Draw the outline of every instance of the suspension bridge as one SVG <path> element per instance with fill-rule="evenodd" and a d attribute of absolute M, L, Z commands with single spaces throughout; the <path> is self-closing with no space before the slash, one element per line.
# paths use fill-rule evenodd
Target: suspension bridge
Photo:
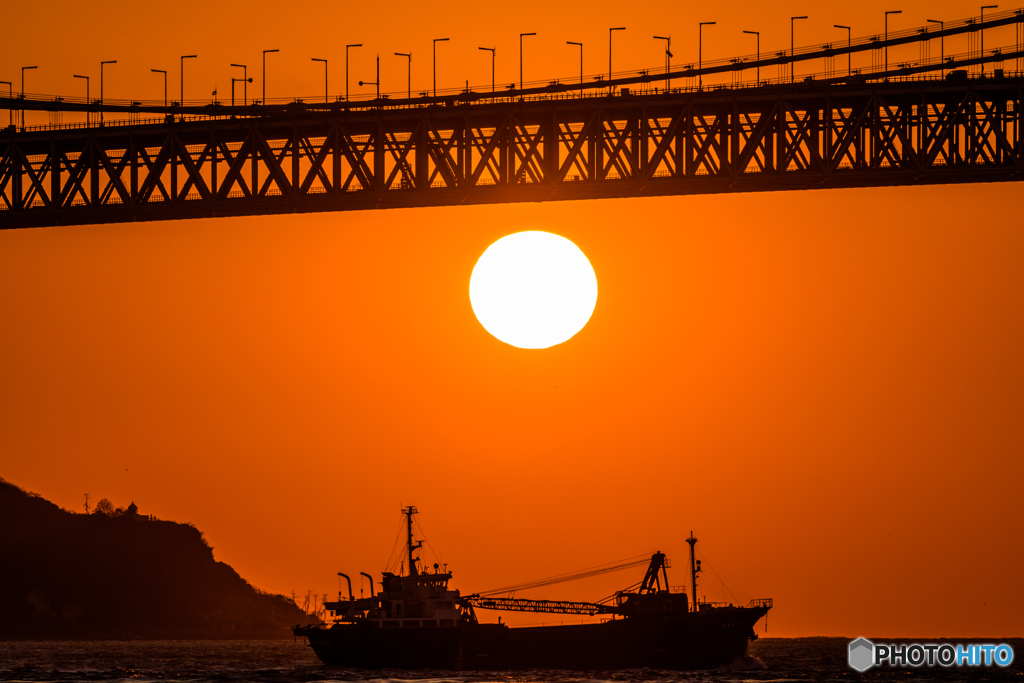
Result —
<path fill-rule="evenodd" d="M 383 95 L 361 100 L 299 98 L 284 102 L 144 102 L 37 96 L 0 97 L 0 110 L 51 112 L 51 124 L 0 129 L 0 229 L 177 219 L 517 202 L 1021 180 L 1024 163 L 1021 135 L 1024 76 L 1024 9 L 973 19 L 849 41 L 680 67 L 496 88 L 472 88 L 408 97 Z M 889 47 L 932 41 L 1009 25 L 1018 27 L 1015 44 L 938 56 L 891 64 L 880 56 Z M 836 68 L 858 51 L 872 53 L 872 68 Z M 62 123 L 66 112 L 86 112 L 87 122 Z M 704 81 L 728 74 L 731 82 L 705 85 Z M 777 75 L 762 79 L 761 72 L 775 68 Z"/>

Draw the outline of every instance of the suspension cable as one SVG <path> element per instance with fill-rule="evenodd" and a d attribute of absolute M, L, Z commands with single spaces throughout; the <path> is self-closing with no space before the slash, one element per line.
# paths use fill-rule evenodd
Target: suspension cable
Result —
<path fill-rule="evenodd" d="M 422 525 L 418 519 L 414 519 L 414 523 L 415 527 L 418 527 L 421 537 L 438 563 L 443 564 L 440 557 L 430 542 L 428 537 Z"/>
<path fill-rule="evenodd" d="M 710 567 L 712 571 L 715 575 L 719 579 L 722 586 L 733 598 L 737 604 L 740 604 L 740 601 L 724 582 L 722 578 L 707 559 L 705 555 L 699 549 L 698 552 L 705 563 Z"/>
<path fill-rule="evenodd" d="M 587 578 L 599 575 L 623 570 L 643 565 L 649 563 L 650 554 L 645 554 L 603 565 L 599 565 L 585 569 L 558 575 L 546 578 L 499 588 L 479 593 L 481 597 L 530 589 Z"/>
<path fill-rule="evenodd" d="M 390 553 L 387 564 L 385 570 L 386 572 L 391 570 L 392 564 L 394 557 L 396 548 L 398 547 L 400 538 L 403 525 L 400 521 L 391 553 Z"/>

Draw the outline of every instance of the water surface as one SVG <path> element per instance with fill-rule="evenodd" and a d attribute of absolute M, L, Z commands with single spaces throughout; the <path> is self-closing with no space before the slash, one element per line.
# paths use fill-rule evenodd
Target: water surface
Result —
<path fill-rule="evenodd" d="M 355 683 L 609 683 L 650 682 L 656 683 L 693 682 L 724 683 L 804 681 L 1017 681 L 1024 683 L 1024 639 L 1006 639 L 1017 655 L 1011 667 L 892 668 L 884 667 L 859 674 L 848 667 L 846 660 L 847 638 L 762 639 L 751 644 L 749 660 L 742 666 L 711 671 L 673 672 L 644 669 L 617 671 L 556 671 L 538 670 L 507 672 L 371 671 L 324 667 L 303 640 L 175 641 L 24 641 L 0 642 L 0 681 L 87 681 L 136 682 L 159 681 L 305 683 L 320 681 L 351 681 Z"/>

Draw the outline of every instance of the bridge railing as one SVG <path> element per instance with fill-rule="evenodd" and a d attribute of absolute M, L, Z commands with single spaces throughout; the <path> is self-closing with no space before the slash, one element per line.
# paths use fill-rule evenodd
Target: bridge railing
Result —
<path fill-rule="evenodd" d="M 703 92 L 742 91 L 774 86 L 790 86 L 788 78 L 764 78 L 730 83 L 714 83 L 699 87 L 695 85 L 678 86 L 667 89 L 659 87 L 655 82 L 642 84 L 641 88 L 621 88 L 613 92 L 570 92 L 542 94 L 495 100 L 500 103 L 513 100 L 519 102 L 572 101 L 607 98 L 627 98 L 635 96 L 696 94 Z M 91 129 L 131 126 L 158 125 L 166 123 L 170 117 L 179 122 L 194 122 L 224 120 L 261 119 L 283 115 L 276 112 L 262 112 L 257 110 L 253 113 L 185 114 L 140 118 L 137 114 L 124 117 L 108 114 L 102 123 L 97 120 L 40 124 L 14 128 L 19 132 Z M 893 83 L 932 83 L 947 80 L 949 69 L 940 74 L 932 72 L 890 76 L 886 80 Z M 373 109 L 392 111 L 444 106 L 434 103 L 396 102 L 392 104 L 386 99 Z M 815 84 L 835 77 L 834 71 L 803 74 L 795 85 Z M 939 63 L 939 58 L 901 63 L 896 65 L 896 70 L 918 68 Z M 1024 78 L 1024 70 L 998 69 L 999 78 Z M 864 82 L 872 80 L 872 71 L 855 68 L 852 75 Z M 970 81 L 992 80 L 996 75 L 967 74 L 963 77 Z M 320 108 L 314 103 L 306 108 L 311 113 L 332 111 L 328 108 Z M 10 131 L 9 127 L 0 129 L 0 133 Z M 955 54 L 946 59 L 956 59 Z"/>

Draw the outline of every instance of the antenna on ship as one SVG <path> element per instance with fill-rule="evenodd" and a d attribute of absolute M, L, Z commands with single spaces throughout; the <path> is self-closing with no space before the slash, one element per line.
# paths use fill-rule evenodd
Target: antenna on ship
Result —
<path fill-rule="evenodd" d="M 691 586 L 692 612 L 698 612 L 697 591 L 697 574 L 702 571 L 700 567 L 700 560 L 695 560 L 695 545 L 698 540 L 691 531 L 690 537 L 686 541 L 690 547 L 689 554 L 690 558 L 691 578 Z"/>
<path fill-rule="evenodd" d="M 422 541 L 413 543 L 413 515 L 418 512 L 415 506 L 410 505 L 403 509 L 403 513 L 406 517 L 407 523 L 407 543 L 409 567 L 410 576 L 414 576 L 418 575 L 417 562 L 418 558 L 414 558 L 414 552 L 422 547 Z"/>

